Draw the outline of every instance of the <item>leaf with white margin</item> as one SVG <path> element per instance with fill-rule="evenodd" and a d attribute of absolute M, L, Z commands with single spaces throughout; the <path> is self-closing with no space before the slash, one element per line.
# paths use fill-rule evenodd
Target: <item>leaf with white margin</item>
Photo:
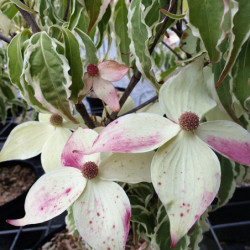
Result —
<path fill-rule="evenodd" d="M 11 132 L 0 153 L 0 161 L 4 161 L 18 159 L 26 159 L 31 158 L 41 153 L 43 146 L 49 138 L 54 132 L 54 128 L 45 124 L 34 121 L 30 121 L 21 124 L 15 127 Z"/>
<path fill-rule="evenodd" d="M 24 31 L 16 35 L 11 41 L 8 47 L 8 69 L 10 78 L 12 83 L 19 88 L 21 92 L 23 92 L 22 85 L 21 87 L 20 81 L 20 77 L 22 72 L 23 66 L 23 62 L 22 49 L 24 45 L 24 42 L 30 38 L 31 34 L 29 30 L 24 30 Z"/>
<path fill-rule="evenodd" d="M 250 16 L 250 1 L 248 0 L 234 0 L 236 1 L 232 1 L 237 5 L 238 5 L 238 10 L 235 15 L 233 19 L 232 37 L 231 41 L 229 54 L 227 59 L 226 64 L 221 74 L 219 79 L 216 84 L 216 87 L 220 87 L 219 86 L 223 81 L 232 68 L 234 64 L 236 59 L 241 51 L 242 45 L 246 42 L 249 37 L 250 33 L 250 22 L 246 22 L 246 20 L 249 20 Z"/>
<path fill-rule="evenodd" d="M 125 249 L 126 242 L 129 230 L 129 226 L 131 211 L 129 199 L 123 189 L 117 184 L 113 182 L 105 181 L 96 178 L 88 181 L 85 191 L 73 205 L 73 210 L 76 226 L 80 234 L 87 243 L 95 249 L 116 249 L 118 250 Z"/>
<path fill-rule="evenodd" d="M 215 150 L 224 156 L 237 162 L 250 166 L 250 133 L 239 125 L 235 123 L 228 121 L 213 121 L 209 122 L 201 123 L 196 132 L 200 139 L 202 140 Z"/>
<path fill-rule="evenodd" d="M 70 130 L 64 128 L 58 127 L 54 127 L 54 132 L 51 137 L 47 140 L 43 147 L 41 156 L 41 160 L 42 166 L 45 171 L 46 172 L 50 171 L 56 168 L 58 168 L 62 166 L 61 159 L 61 155 L 63 151 L 63 149 L 71 134 Z"/>
<path fill-rule="evenodd" d="M 117 60 L 123 62 L 126 66 L 130 65 L 130 57 L 129 53 L 130 51 L 129 47 L 130 43 L 130 40 L 128 36 L 128 26 L 127 28 L 128 20 L 128 7 L 125 1 L 123 0 L 118 0 L 115 4 L 115 6 L 112 18 L 113 22 L 112 21 L 113 25 L 114 38 L 117 50 L 116 52 L 117 54 Z"/>
<path fill-rule="evenodd" d="M 145 78 L 157 89 L 159 89 L 159 85 L 154 75 L 152 68 L 153 68 L 152 61 L 153 61 L 150 55 L 148 47 L 149 39 L 152 35 L 151 31 L 145 22 L 145 18 L 144 13 L 145 6 L 141 2 L 141 0 L 136 1 L 132 1 L 129 7 L 128 16 L 128 34 L 131 41 L 130 46 L 130 50 L 135 57 L 136 61 L 136 65 L 139 70 L 142 74 L 144 78 Z"/>
<path fill-rule="evenodd" d="M 218 46 L 223 35 L 224 35 L 221 27 L 224 19 L 224 17 L 228 10 L 228 2 L 225 0 L 212 0 L 208 1 L 204 0 L 188 0 L 188 13 L 190 22 L 189 24 L 195 35 L 201 38 L 205 46 L 211 61 L 215 62 L 219 61 L 221 56 L 221 52 L 219 51 Z"/>
<path fill-rule="evenodd" d="M 117 119 L 104 128 L 95 141 L 92 150 L 88 153 L 101 152 L 110 152 L 133 153 L 138 153 L 151 151 L 157 148 L 175 136 L 176 136 L 180 129 L 179 125 L 176 124 L 165 118 L 155 114 L 141 113 L 136 114 L 129 114 L 121 117 Z"/>
<path fill-rule="evenodd" d="M 192 132 L 181 131 L 174 139 L 158 149 L 153 159 L 151 167 L 151 172 L 152 182 L 159 197 L 166 209 L 170 220 L 170 228 L 171 232 L 172 246 L 175 246 L 180 239 L 184 236 L 212 202 L 219 188 L 220 182 L 220 164 L 217 157 L 213 151 Z"/>
<path fill-rule="evenodd" d="M 80 91 L 84 86 L 83 79 L 82 81 L 83 75 L 83 66 L 80 54 L 81 54 L 80 49 L 80 47 L 77 39 L 73 33 L 68 29 L 64 27 L 62 27 L 61 31 L 63 35 L 65 48 L 65 55 L 68 60 L 68 61 L 70 68 L 69 74 L 70 74 L 72 79 L 72 83 L 70 87 L 71 92 L 70 99 L 75 103 L 77 103 L 77 98 Z"/>
<path fill-rule="evenodd" d="M 72 168 L 59 168 L 54 170 L 47 173 L 38 179 L 28 192 L 25 202 L 25 215 L 23 218 L 14 220 L 7 220 L 8 223 L 15 226 L 22 226 L 30 224 L 40 223 L 51 219 L 55 217 L 63 212 L 80 196 L 84 189 L 86 185 L 86 180 L 78 169 Z"/>
<path fill-rule="evenodd" d="M 81 39 L 84 45 L 86 53 L 85 58 L 84 66 L 86 66 L 91 63 L 96 64 L 98 63 L 98 59 L 96 55 L 97 50 L 93 42 L 89 36 L 81 30 L 78 28 L 76 28 L 75 31 L 77 32 Z"/>
<path fill-rule="evenodd" d="M 105 160 L 100 163 L 99 168 L 99 177 L 105 180 L 115 181 L 119 181 L 129 183 L 147 182 L 151 182 L 150 169 L 151 162 L 155 152 L 151 151 L 146 153 L 131 154 L 121 153 L 114 153 Z"/>
<path fill-rule="evenodd" d="M 186 112 L 191 112 L 195 113 L 199 116 L 200 120 L 204 114 L 216 106 L 216 102 L 208 95 L 205 83 L 202 68 L 203 70 L 203 56 L 202 56 L 192 63 L 186 66 L 180 71 L 176 74 L 168 79 L 162 86 L 159 92 L 159 101 L 168 118 L 177 122 L 179 117 Z"/>
<path fill-rule="evenodd" d="M 98 135 L 98 133 L 93 130 L 87 128 L 83 128 L 79 127 L 75 132 L 73 132 L 66 144 L 64 148 L 61 156 L 61 160 L 63 165 L 77 168 L 81 170 L 84 163 L 91 161 L 99 165 L 100 159 L 100 153 L 93 154 L 89 155 L 84 155 L 85 152 L 87 152 L 91 151 L 92 145 Z"/>
<path fill-rule="evenodd" d="M 64 118 L 73 122 L 74 123 L 78 123 L 72 115 L 71 110 L 71 103 L 69 102 L 70 92 L 69 88 L 71 84 L 71 79 L 68 72 L 69 68 L 67 59 L 56 51 L 56 43 L 44 32 L 34 34 L 31 38 L 30 42 L 26 50 L 25 49 L 23 75 L 25 76 L 25 80 L 34 90 L 36 99 L 46 108 L 52 113 L 60 114 Z"/>

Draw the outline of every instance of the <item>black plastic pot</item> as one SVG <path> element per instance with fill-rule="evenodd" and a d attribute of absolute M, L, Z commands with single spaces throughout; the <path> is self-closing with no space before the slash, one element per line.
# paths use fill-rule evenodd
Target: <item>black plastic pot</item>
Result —
<path fill-rule="evenodd" d="M 20 195 L 14 199 L 0 206 L 0 221 L 11 218 L 19 218 L 23 216 L 24 216 L 24 201 L 29 189 L 25 191 Z M 3 167 L 7 167 L 11 166 L 20 165 L 23 167 L 30 168 L 35 174 L 35 181 L 41 174 L 33 163 L 29 161 L 14 160 L 12 161 L 0 162 L 0 169 Z"/>
<path fill-rule="evenodd" d="M 223 207 L 209 214 L 209 220 L 220 242 L 223 242 L 224 245 L 228 247 L 224 249 L 245 249 L 246 246 L 250 248 L 250 191 L 250 187 L 240 187 L 236 189 L 236 190 L 232 199 Z M 234 248 L 229 248 L 233 244 Z"/>

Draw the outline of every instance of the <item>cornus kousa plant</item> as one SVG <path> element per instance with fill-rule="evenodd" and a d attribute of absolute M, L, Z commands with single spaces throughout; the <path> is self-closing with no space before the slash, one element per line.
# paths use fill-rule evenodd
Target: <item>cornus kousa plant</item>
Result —
<path fill-rule="evenodd" d="M 98 134 L 93 130 L 80 128 L 72 134 L 65 147 L 62 154 L 62 162 L 65 167 L 58 168 L 42 176 L 32 187 L 27 196 L 25 203 L 25 208 L 26 214 L 24 218 L 15 220 L 7 220 L 10 224 L 18 226 L 43 222 L 52 218 L 64 211 L 73 203 L 73 210 L 76 227 L 80 234 L 87 243 L 96 249 L 124 249 L 129 230 L 129 224 L 131 212 L 130 203 L 128 198 L 121 186 L 111 180 L 116 180 L 135 183 L 141 181 L 150 181 L 150 176 L 149 169 L 153 154 L 151 153 L 136 155 L 127 155 L 126 159 L 121 161 L 120 165 L 112 166 L 119 157 L 110 155 L 105 157 L 105 162 L 101 163 L 100 153 L 96 153 L 88 156 L 78 152 L 88 152 L 92 145 Z M 123 164 L 128 168 L 124 175 Z M 148 161 L 143 165 L 141 161 Z M 137 161 L 137 165 L 132 164 Z"/>
<path fill-rule="evenodd" d="M 96 1 L 84 0 L 22 1 L 16 0 L 0 2 L 0 50 L 2 66 L 0 73 L 0 110 L 2 123 L 13 119 L 6 118 L 6 111 L 10 108 L 14 111 L 18 105 L 28 108 L 39 118 L 20 122 L 9 135 L 0 152 L 0 161 L 27 159 L 41 154 L 41 164 L 45 172 L 31 188 L 25 200 L 25 217 L 18 219 L 6 218 L 7 222 L 17 227 L 47 221 L 67 210 L 66 225 L 69 234 L 81 237 L 88 248 L 99 249 L 199 249 L 203 234 L 208 229 L 207 214 L 226 204 L 233 195 L 237 184 L 242 183 L 249 175 L 250 155 L 249 115 L 250 111 L 250 98 L 249 75 L 250 61 L 249 22 L 250 0 L 131 0 L 104 0 Z M 86 104 L 88 95 L 101 99 L 104 106 L 102 117 L 90 113 Z M 121 87 L 125 89 L 122 95 L 118 95 L 115 87 Z"/>

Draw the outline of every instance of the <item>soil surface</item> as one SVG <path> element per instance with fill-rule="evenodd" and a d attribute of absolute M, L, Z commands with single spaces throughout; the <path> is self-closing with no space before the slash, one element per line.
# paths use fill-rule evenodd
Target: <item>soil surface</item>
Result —
<path fill-rule="evenodd" d="M 31 185 L 35 182 L 36 178 L 36 177 L 35 173 L 33 169 L 29 167 L 18 165 L 2 167 L 0 167 L 0 205 L 2 205 L 14 199 L 20 195 L 27 190 L 28 190 Z"/>
<path fill-rule="evenodd" d="M 46 243 L 40 248 L 37 250 L 59 250 L 57 249 L 64 250 L 88 250 L 85 245 L 82 239 L 73 236 L 68 234 L 66 229 L 56 234 L 50 241 Z M 129 235 L 126 247 L 126 250 L 142 250 L 147 248 L 147 244 L 144 240 L 140 240 L 137 246 L 134 245 L 132 241 L 132 235 Z M 149 250 L 151 249 L 150 247 Z"/>

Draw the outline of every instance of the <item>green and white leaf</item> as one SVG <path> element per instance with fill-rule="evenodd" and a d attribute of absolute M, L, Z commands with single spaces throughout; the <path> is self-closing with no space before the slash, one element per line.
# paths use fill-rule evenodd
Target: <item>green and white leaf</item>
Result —
<path fill-rule="evenodd" d="M 92 64 L 96 64 L 98 63 L 98 59 L 96 55 L 97 50 L 93 42 L 89 36 L 81 30 L 79 28 L 75 28 L 76 31 L 80 37 L 82 41 L 85 48 L 85 59 L 84 64 L 85 68 L 88 64 L 94 63 Z"/>
<path fill-rule="evenodd" d="M 68 29 L 72 31 L 73 30 L 74 30 L 78 23 L 83 10 L 83 8 L 77 0 L 73 0 L 75 1 L 71 1 L 72 9 L 72 13 L 69 20 Z"/>
<path fill-rule="evenodd" d="M 22 83 L 23 86 L 27 84 L 32 87 L 36 98 L 46 109 L 53 113 L 57 113 L 67 120 L 77 123 L 71 112 L 71 103 L 69 102 L 70 92 L 69 88 L 71 84 L 71 79 L 69 73 L 69 67 L 67 59 L 56 51 L 56 44 L 45 32 L 41 32 L 32 36 L 29 44 L 25 52 L 24 59 L 24 68 L 22 74 L 24 81 Z"/>
<path fill-rule="evenodd" d="M 132 2 L 129 8 L 128 15 L 128 34 L 131 41 L 130 46 L 130 50 L 135 57 L 136 61 L 136 65 L 139 70 L 142 74 L 144 78 L 145 78 L 157 89 L 159 89 L 159 85 L 154 75 L 152 61 L 153 61 L 149 53 L 149 39 L 152 35 L 151 31 L 145 22 L 145 14 L 144 12 L 145 8 L 140 0 Z"/>
<path fill-rule="evenodd" d="M 78 41 L 72 32 L 68 29 L 63 27 L 62 30 L 63 35 L 64 39 L 65 49 L 65 55 L 68 60 L 68 61 L 70 68 L 69 74 L 71 75 L 72 83 L 72 84 L 69 89 L 71 90 L 71 94 L 70 99 L 75 103 L 77 103 L 77 100 L 79 92 L 83 89 L 84 85 L 83 80 L 82 82 L 83 72 L 83 66 L 82 61 L 80 55 L 80 47 Z"/>
<path fill-rule="evenodd" d="M 237 6 L 238 4 L 238 10 L 234 16 L 233 21 L 232 35 L 230 45 L 230 49 L 226 62 L 225 66 L 216 85 L 219 86 L 225 78 L 232 68 L 234 64 L 236 59 L 241 51 L 242 45 L 246 42 L 249 37 L 250 33 L 250 22 L 246 21 L 250 19 L 250 1 L 246 0 L 235 0 L 233 1 Z"/>
<path fill-rule="evenodd" d="M 232 197 L 234 193 L 236 186 L 235 176 L 236 174 L 234 169 L 235 167 L 235 162 L 232 161 L 218 154 L 217 155 L 220 161 L 221 169 L 221 184 L 217 195 L 218 199 L 218 201 L 215 208 L 213 210 L 217 209 L 225 205 Z"/>
<path fill-rule="evenodd" d="M 244 44 L 238 57 L 236 60 L 234 65 L 232 69 L 232 76 L 231 81 L 232 91 L 236 99 L 238 100 L 244 111 L 243 114 L 248 122 L 250 119 L 250 84 L 249 86 L 250 73 L 249 68 L 250 70 L 250 39 L 248 39 L 245 44 Z"/>
<path fill-rule="evenodd" d="M 35 13 L 36 13 L 36 11 L 32 9 L 25 4 L 19 0 L 10 0 L 10 2 L 11 2 L 20 8 L 28 12 Z"/>
<path fill-rule="evenodd" d="M 31 37 L 31 35 L 30 31 L 26 30 L 23 31 L 23 32 L 16 35 L 11 41 L 11 42 L 8 47 L 8 69 L 11 82 L 23 92 L 22 87 L 20 81 L 20 77 L 22 73 L 23 65 L 23 58 L 22 51 L 24 43 L 27 40 Z"/>
<path fill-rule="evenodd" d="M 118 0 L 116 3 L 113 14 L 112 21 L 113 19 L 113 24 L 114 38 L 117 50 L 117 55 L 118 61 L 119 61 L 123 62 L 126 66 L 130 66 L 130 49 L 129 47 L 130 43 L 130 39 L 128 36 L 128 29 L 127 25 L 128 23 L 128 8 L 124 0 Z"/>
<path fill-rule="evenodd" d="M 200 37 L 203 42 L 206 49 L 208 53 L 209 57 L 212 62 L 216 62 L 220 60 L 221 54 L 218 47 L 221 41 L 224 34 L 221 28 L 223 21 L 225 15 L 228 8 L 226 1 L 222 0 L 212 0 L 208 1 L 204 0 L 188 0 L 188 9 L 189 25 L 192 30 L 194 35 Z"/>

